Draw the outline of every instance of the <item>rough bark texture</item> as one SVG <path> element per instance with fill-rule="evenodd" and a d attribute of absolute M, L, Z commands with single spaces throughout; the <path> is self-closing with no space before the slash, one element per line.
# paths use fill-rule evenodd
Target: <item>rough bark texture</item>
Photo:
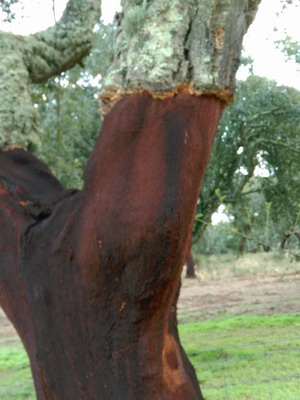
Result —
<path fill-rule="evenodd" d="M 95 399 L 100 400 L 193 400 L 202 398 L 195 374 L 180 345 L 177 331 L 175 310 L 182 267 L 190 249 L 190 235 L 201 181 L 222 110 L 222 103 L 214 96 L 196 97 L 183 93 L 173 98 L 161 100 L 146 93 L 127 97 L 120 101 L 105 118 L 102 134 L 89 160 L 85 174 L 85 185 L 82 191 L 64 191 L 45 165 L 23 150 L 15 148 L 0 152 L 0 253 L 0 303 L 20 334 L 29 355 L 38 399 L 45 400 Z"/>
<path fill-rule="evenodd" d="M 158 92 L 171 90 L 184 83 L 189 84 L 191 93 L 198 92 L 208 92 L 219 93 L 223 97 L 229 96 L 234 86 L 235 74 L 238 67 L 243 36 L 254 17 L 260 0 L 188 0 L 184 1 L 178 0 L 123 0 L 124 17 L 121 22 L 120 30 L 117 39 L 114 63 L 105 81 L 108 92 L 129 92 L 140 88 Z"/>
<path fill-rule="evenodd" d="M 0 31 L 0 146 L 5 146 L 14 143 L 18 143 L 25 147 L 36 146 L 40 141 L 41 132 L 38 113 L 32 102 L 30 88 L 31 82 L 42 82 L 51 76 L 55 75 L 73 66 L 87 54 L 91 47 L 93 27 L 100 17 L 101 0 L 70 0 L 62 18 L 55 26 L 45 31 L 25 37 L 15 35 Z"/>

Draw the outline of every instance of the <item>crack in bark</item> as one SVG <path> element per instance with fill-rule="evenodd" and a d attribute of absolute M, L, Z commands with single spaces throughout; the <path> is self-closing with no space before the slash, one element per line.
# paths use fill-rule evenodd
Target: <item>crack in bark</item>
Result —
<path fill-rule="evenodd" d="M 184 40 L 184 52 L 183 57 L 184 55 L 184 61 L 188 63 L 187 66 L 187 74 L 186 74 L 188 81 L 192 81 L 193 70 L 193 66 L 190 59 L 189 54 L 190 50 L 189 45 L 190 36 L 192 28 L 193 23 L 193 19 L 191 16 L 188 27 Z"/>
<path fill-rule="evenodd" d="M 192 0 L 186 1 L 184 4 L 178 1 L 153 0 L 152 5 L 154 12 L 149 13 L 143 24 L 142 28 L 132 35 L 129 41 L 123 26 L 119 30 L 115 48 L 115 59 L 105 79 L 104 88 L 116 87 L 121 89 L 130 90 L 145 89 L 151 91 L 166 91 L 186 82 L 192 82 L 198 90 L 212 93 L 227 90 L 234 91 L 235 83 L 236 64 L 239 58 L 243 36 L 254 17 L 260 0 L 253 0 L 249 9 L 247 0 L 203 0 L 200 5 Z M 144 31 L 148 32 L 150 39 L 139 42 Z M 128 3 L 124 10 L 125 17 L 132 11 Z M 122 74 L 125 69 L 126 75 Z"/>
<path fill-rule="evenodd" d="M 8 192 L 13 194 L 16 190 L 16 189 L 15 185 L 14 185 L 2 176 L 0 174 L 0 181 L 2 184 L 2 185 Z"/>

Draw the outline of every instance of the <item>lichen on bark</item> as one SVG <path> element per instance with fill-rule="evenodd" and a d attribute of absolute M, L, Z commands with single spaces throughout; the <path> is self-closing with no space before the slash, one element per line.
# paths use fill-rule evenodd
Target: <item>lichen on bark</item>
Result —
<path fill-rule="evenodd" d="M 0 147 L 16 143 L 28 148 L 38 145 L 41 139 L 41 130 L 38 112 L 32 103 L 30 86 L 31 82 L 44 82 L 50 77 L 70 68 L 87 55 L 91 47 L 93 27 L 100 17 L 101 0 L 70 0 L 60 21 L 48 30 L 24 37 L 0 31 Z"/>
<path fill-rule="evenodd" d="M 61 19 L 53 27 L 25 38 L 26 46 L 24 53 L 24 60 L 30 73 L 30 77 L 33 82 L 43 82 L 48 78 L 72 67 L 86 55 L 88 54 L 92 44 L 92 31 L 95 24 L 100 17 L 100 12 L 101 0 L 71 0 L 68 3 L 65 11 Z"/>
<path fill-rule="evenodd" d="M 30 92 L 28 88 L 29 80 L 29 73 L 23 62 L 24 39 L 21 37 L 17 37 L 9 33 L 0 32 L 0 104 L 0 145 L 5 146 L 15 142 L 25 147 L 29 147 L 31 143 L 39 144 L 40 128 L 38 114 L 32 103 Z"/>
<path fill-rule="evenodd" d="M 123 91 L 142 88 L 152 91 L 166 91 L 185 83 L 191 84 L 196 91 L 214 92 L 234 89 L 235 74 L 238 66 L 243 37 L 254 17 L 260 0 L 188 0 L 184 2 L 180 0 L 160 0 L 144 1 L 122 0 L 124 15 L 116 40 L 116 48 L 114 61 L 105 81 L 107 90 Z M 141 18 L 133 18 L 139 14 Z"/>

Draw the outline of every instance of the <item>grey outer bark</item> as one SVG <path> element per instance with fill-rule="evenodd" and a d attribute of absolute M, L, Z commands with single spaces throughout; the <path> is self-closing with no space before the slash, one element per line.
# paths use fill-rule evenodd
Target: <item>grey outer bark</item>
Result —
<path fill-rule="evenodd" d="M 100 17 L 101 11 L 101 0 L 69 0 L 65 11 L 61 19 L 52 27 L 44 31 L 25 37 L 0 31 L 0 147 L 16 143 L 28 148 L 30 145 L 39 143 L 41 130 L 38 113 L 32 102 L 30 91 L 30 83 L 43 82 L 50 77 L 70 68 L 87 55 L 91 47 L 93 27 Z"/>
<path fill-rule="evenodd" d="M 120 29 L 116 44 L 115 58 L 111 69 L 105 81 L 108 90 L 137 89 L 147 89 L 153 91 L 166 91 L 185 83 L 191 83 L 194 90 L 215 93 L 234 88 L 236 70 L 238 66 L 243 37 L 248 27 L 254 19 L 260 0 L 154 0 L 150 1 L 142 0 L 122 0 L 124 15 L 121 21 Z"/>

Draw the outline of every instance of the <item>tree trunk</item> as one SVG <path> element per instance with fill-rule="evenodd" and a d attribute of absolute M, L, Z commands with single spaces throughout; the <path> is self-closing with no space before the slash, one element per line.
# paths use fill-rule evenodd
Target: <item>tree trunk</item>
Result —
<path fill-rule="evenodd" d="M 195 265 L 192 252 L 190 250 L 190 252 L 187 259 L 186 264 L 187 265 L 186 272 L 186 278 L 188 278 L 193 279 L 197 277 L 195 267 Z"/>
<path fill-rule="evenodd" d="M 85 173 L 85 185 L 82 191 L 64 191 L 45 165 L 23 150 L 10 148 L 0 153 L 0 252 L 0 302 L 21 337 L 30 359 L 38 400 L 100 399 L 105 400 L 203 400 L 195 373 L 180 344 L 176 319 L 176 308 L 182 268 L 190 249 L 192 227 L 202 177 L 209 158 L 212 144 L 224 105 L 230 98 L 242 37 L 254 14 L 258 0 L 208 0 L 196 5 L 194 1 L 128 1 L 124 1 L 124 17 L 118 37 L 115 60 L 107 80 L 110 84 L 102 98 L 105 110 L 115 104 L 104 120 L 102 133 L 89 160 Z M 39 73 L 33 73 L 39 81 Z"/>
<path fill-rule="evenodd" d="M 300 233 L 295 231 L 292 232 L 287 234 L 285 234 L 283 235 L 281 240 L 280 247 L 281 250 L 284 250 L 287 242 L 290 237 L 294 235 L 298 240 L 300 245 Z"/>
<path fill-rule="evenodd" d="M 245 250 L 245 246 L 249 237 L 251 233 L 251 225 L 247 223 L 245 224 L 243 224 L 242 230 L 242 234 L 239 245 L 239 254 L 242 255 L 243 255 Z"/>
<path fill-rule="evenodd" d="M 124 15 L 116 41 L 114 62 L 104 82 L 106 86 L 106 92 L 103 98 L 104 102 L 114 103 L 122 96 L 147 89 L 157 96 L 165 97 L 174 95 L 184 86 L 191 95 L 213 94 L 226 103 L 230 103 L 232 99 L 232 92 L 235 86 L 235 76 L 239 63 L 243 35 L 254 18 L 260 0 L 204 0 L 200 2 L 192 0 L 183 1 L 179 0 L 123 0 Z"/>
<path fill-rule="evenodd" d="M 59 184 L 47 171 L 45 166 L 21 149 L 10 150 L 0 153 L 0 174 L 2 178 L 1 203 L 1 224 L 5 233 L 1 238 L 1 300 L 3 308 L 14 324 L 23 341 L 30 358 L 38 399 L 171 399 L 182 400 L 202 399 L 195 375 L 180 346 L 178 336 L 169 323 L 187 250 L 200 183 L 208 158 L 221 113 L 221 101 L 211 96 L 194 97 L 184 93 L 172 99 L 158 100 L 146 93 L 127 97 L 117 104 L 105 119 L 102 134 L 88 163 L 85 175 L 85 186 L 82 192 L 63 192 Z"/>
<path fill-rule="evenodd" d="M 32 103 L 31 92 L 31 82 L 44 82 L 50 77 L 58 74 L 72 67 L 88 54 L 91 47 L 93 27 L 100 17 L 101 0 L 70 0 L 63 16 L 57 24 L 45 31 L 24 37 L 0 31 L 0 146 L 5 146 L 17 143 L 32 150 L 41 143 L 41 130 L 38 111 Z"/>

